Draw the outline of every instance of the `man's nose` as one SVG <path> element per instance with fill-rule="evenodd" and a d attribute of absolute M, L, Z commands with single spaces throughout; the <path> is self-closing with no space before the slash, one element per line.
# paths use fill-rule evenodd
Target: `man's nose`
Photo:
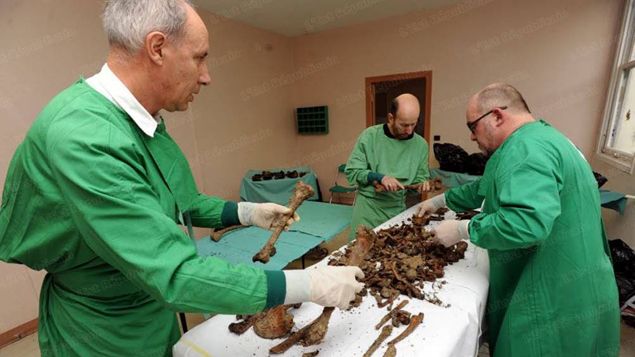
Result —
<path fill-rule="evenodd" d="M 211 83 L 211 77 L 208 70 L 207 66 L 204 66 L 203 72 L 202 72 L 200 77 L 199 78 L 199 83 L 203 85 L 207 85 Z"/>

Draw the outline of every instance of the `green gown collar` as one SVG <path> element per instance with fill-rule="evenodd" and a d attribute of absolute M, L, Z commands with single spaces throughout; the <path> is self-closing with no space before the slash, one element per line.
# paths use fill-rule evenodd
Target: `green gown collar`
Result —
<path fill-rule="evenodd" d="M 154 137 L 149 137 L 146 135 L 141 135 L 143 142 L 150 153 L 153 160 L 159 169 L 164 180 L 175 198 L 179 211 L 183 213 L 188 211 L 192 203 L 198 195 L 198 191 L 188 163 L 183 153 L 178 146 L 166 131 L 165 123 L 162 119 L 158 126 Z"/>

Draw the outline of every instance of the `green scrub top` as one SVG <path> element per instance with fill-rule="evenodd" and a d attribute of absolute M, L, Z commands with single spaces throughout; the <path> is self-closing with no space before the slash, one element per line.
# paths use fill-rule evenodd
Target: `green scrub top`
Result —
<path fill-rule="evenodd" d="M 387 125 L 383 124 L 370 127 L 364 130 L 360 135 L 348 160 L 345 171 L 350 184 L 358 187 L 356 200 L 353 208 L 350 239 L 353 239 L 357 226 L 361 224 L 371 227 L 375 227 L 405 210 L 405 190 L 394 192 L 376 192 L 372 181 L 380 181 L 384 175 L 395 177 L 404 185 L 409 185 L 423 182 L 429 178 L 428 161 L 428 145 L 424 138 L 415 133 L 411 138 L 400 140 L 393 137 L 388 130 Z"/>
<path fill-rule="evenodd" d="M 487 311 L 490 348 L 494 356 L 618 356 L 620 343 L 620 331 L 618 294 L 601 217 L 598 188 L 590 167 L 582 155 L 567 138 L 544 121 L 537 121 L 522 126 L 509 136 L 489 159 L 483 177 L 478 181 L 449 190 L 445 195 L 448 207 L 456 211 L 478 208 L 483 204 L 483 211 L 472 219 L 469 225 L 470 241 L 488 250 L 490 265 L 490 284 Z"/>
<path fill-rule="evenodd" d="M 198 257 L 192 240 L 178 227 L 182 214 L 188 216 L 196 227 L 220 227 L 238 223 L 236 203 L 199 194 L 185 157 L 161 124 L 153 137 L 146 136 L 127 115 L 81 80 L 56 96 L 41 112 L 11 161 L 5 185 L 0 213 L 0 259 L 7 262 L 25 264 L 34 270 L 47 270 L 40 296 L 39 327 L 40 350 L 43 356 L 154 356 L 171 355 L 172 345 L 180 338 L 175 311 L 252 314 L 283 302 L 285 289 L 284 274 L 280 271 L 265 271 L 242 265 L 232 265 L 213 257 Z"/>

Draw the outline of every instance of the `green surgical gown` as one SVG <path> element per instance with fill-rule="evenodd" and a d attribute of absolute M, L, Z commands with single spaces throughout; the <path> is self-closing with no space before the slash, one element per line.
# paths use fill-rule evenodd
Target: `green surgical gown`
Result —
<path fill-rule="evenodd" d="M 601 217 L 598 187 L 590 167 L 582 155 L 567 138 L 542 120 L 521 126 L 497 149 L 488 162 L 483 177 L 478 181 L 449 190 L 446 194 L 447 206 L 456 211 L 478 208 L 483 204 L 483 211 L 472 219 L 469 225 L 470 241 L 488 250 L 490 265 L 490 286 L 486 313 L 488 320 L 490 348 L 495 356 L 618 356 L 620 342 L 620 331 L 618 294 Z"/>
<path fill-rule="evenodd" d="M 399 180 L 401 184 L 406 185 L 421 183 L 429 178 L 428 163 L 428 145 L 424 138 L 417 134 L 408 139 L 402 140 L 390 137 L 385 125 L 376 125 L 365 129 L 359 137 L 346 165 L 345 172 L 350 184 L 359 187 L 353 209 L 350 239 L 354 238 L 356 227 L 361 224 L 370 227 L 375 227 L 405 210 L 405 191 L 389 192 L 376 192 L 372 181 L 380 181 L 383 175 L 392 176 Z"/>
<path fill-rule="evenodd" d="M 0 260 L 24 264 L 33 269 L 48 271 L 41 290 L 39 318 L 39 339 L 42 356 L 170 356 L 172 345 L 180 338 L 175 311 L 251 314 L 283 302 L 285 289 L 284 274 L 280 271 L 265 271 L 242 265 L 231 265 L 217 258 L 197 256 L 194 244 L 178 225 L 184 213 L 196 227 L 218 227 L 237 223 L 236 204 L 200 194 L 197 190 L 187 161 L 161 123 L 154 137 L 146 136 L 127 115 L 81 80 L 56 96 L 42 111 L 18 148 L 10 164 L 3 194 L 0 215 Z"/>

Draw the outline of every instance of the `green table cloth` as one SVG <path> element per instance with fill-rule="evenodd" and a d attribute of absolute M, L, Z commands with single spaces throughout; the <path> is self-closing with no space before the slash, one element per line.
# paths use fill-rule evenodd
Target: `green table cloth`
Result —
<path fill-rule="evenodd" d="M 482 176 L 469 175 L 469 174 L 447 171 L 436 168 L 430 168 L 430 172 L 431 178 L 438 178 L 442 181 L 443 185 L 449 188 L 455 187 L 464 184 L 472 182 L 480 178 Z"/>
<path fill-rule="evenodd" d="M 313 187 L 315 194 L 309 200 L 319 200 L 319 189 L 316 175 L 310 167 L 304 166 L 299 167 L 269 169 L 267 171 L 275 172 L 282 171 L 289 171 L 306 172 L 306 176 L 295 178 L 285 178 L 277 180 L 276 179 L 257 181 L 252 180 L 253 175 L 262 173 L 262 170 L 248 170 L 241 181 L 240 190 L 240 197 L 242 201 L 255 202 L 270 202 L 287 205 L 288 201 L 292 194 L 295 185 L 297 181 L 301 181 Z"/>
<path fill-rule="evenodd" d="M 623 193 L 615 192 L 607 190 L 600 190 L 600 198 L 602 207 L 612 209 L 616 211 L 621 215 L 623 215 L 626 207 L 626 203 L 627 199 Z"/>
<path fill-rule="evenodd" d="M 482 176 L 476 176 L 463 173 L 459 173 L 441 170 L 437 168 L 431 168 L 430 173 L 432 178 L 439 178 L 446 187 L 450 188 L 474 181 L 480 178 Z M 616 210 L 621 215 L 623 215 L 626 207 L 626 203 L 627 199 L 623 193 L 600 189 L 601 206 L 605 208 Z"/>
<path fill-rule="evenodd" d="M 275 245 L 277 252 L 266 265 L 260 262 L 252 262 L 252 258 L 271 236 L 271 232 L 257 227 L 248 227 L 230 232 L 224 235 L 219 242 L 215 242 L 207 236 L 195 242 L 199 256 L 216 256 L 234 264 L 244 263 L 270 270 L 280 270 L 292 261 L 302 256 L 311 249 L 323 242 L 331 239 L 349 226 L 352 212 L 352 206 L 306 201 L 296 210 L 302 219 L 298 222 L 293 224 L 288 232 L 283 232 Z"/>

